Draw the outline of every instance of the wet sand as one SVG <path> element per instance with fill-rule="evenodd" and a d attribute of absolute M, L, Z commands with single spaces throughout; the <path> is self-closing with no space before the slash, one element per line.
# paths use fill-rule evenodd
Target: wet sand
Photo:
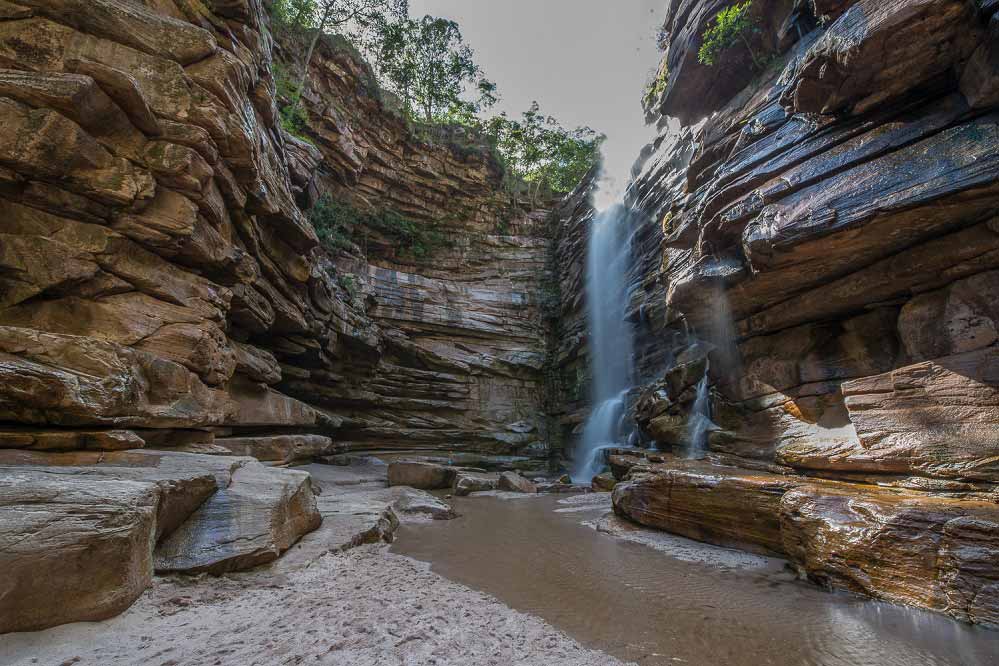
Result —
<path fill-rule="evenodd" d="M 304 569 L 286 574 L 254 573 L 217 578 L 162 578 L 127 612 L 106 622 L 66 625 L 41 632 L 0 636 L 0 664 L 7 666 L 170 666 L 207 665 L 236 666 L 310 664 L 346 666 L 428 665 L 615 666 L 622 663 L 602 653 L 587 650 L 541 620 L 510 609 L 488 595 L 447 580 L 429 571 L 429 565 L 387 552 L 387 546 L 375 545 L 323 556 Z"/>

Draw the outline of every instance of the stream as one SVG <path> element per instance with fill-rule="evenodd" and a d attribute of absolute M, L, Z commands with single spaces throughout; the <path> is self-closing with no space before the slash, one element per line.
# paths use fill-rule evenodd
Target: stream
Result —
<path fill-rule="evenodd" d="M 479 496 L 451 500 L 461 518 L 401 528 L 392 551 L 431 563 L 435 573 L 492 595 L 514 608 L 540 617 L 585 645 L 644 666 L 690 664 L 694 666 L 759 665 L 872 666 L 992 666 L 999 662 L 999 632 L 968 626 L 934 613 L 904 608 L 843 593 L 831 593 L 794 578 L 782 561 L 706 545 L 656 532 L 657 548 L 616 538 L 583 524 L 598 519 L 608 511 L 609 496 Z"/>

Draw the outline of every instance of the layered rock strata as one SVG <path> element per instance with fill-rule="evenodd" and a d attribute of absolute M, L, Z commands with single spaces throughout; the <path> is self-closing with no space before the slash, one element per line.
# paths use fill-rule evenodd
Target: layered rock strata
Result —
<path fill-rule="evenodd" d="M 617 509 L 636 521 L 710 541 L 783 553 L 814 580 L 952 614 L 965 620 L 996 624 L 995 580 L 999 551 L 987 535 L 994 529 L 999 430 L 996 426 L 999 281 L 999 99 L 995 95 L 999 19 L 994 4 L 941 0 L 753 2 L 751 16 L 756 29 L 708 67 L 697 60 L 704 33 L 728 2 L 675 0 L 667 3 L 662 95 L 647 109 L 658 121 L 659 135 L 643 154 L 627 198 L 638 216 L 630 313 L 636 334 L 636 385 L 629 402 L 638 441 L 687 456 L 693 419 L 709 417 L 706 451 L 712 467 L 652 467 L 644 477 L 616 486 Z M 563 207 L 559 245 L 562 293 L 561 375 L 566 385 L 585 364 L 582 270 L 590 208 L 581 200 Z M 585 401 L 565 392 L 562 422 L 570 435 L 585 415 Z M 708 414 L 692 414 L 699 384 L 706 376 L 710 384 Z"/>
<path fill-rule="evenodd" d="M 299 67 L 293 43 L 277 44 L 263 0 L 5 0 L 0 3 L 0 453 L 4 460 L 0 549 L 6 570 L 19 572 L 0 592 L 0 632 L 106 617 L 123 609 L 149 585 L 153 571 L 224 573 L 272 561 L 320 523 L 309 475 L 280 467 L 351 450 L 431 450 L 546 454 L 542 398 L 546 326 L 539 308 L 551 233 L 547 211 L 519 204 L 502 191 L 502 169 L 475 138 L 455 133 L 420 139 L 376 88 L 366 64 L 336 40 L 320 44 L 304 95 L 305 140 L 283 131 L 278 110 L 279 58 L 287 69 Z M 394 241 L 375 232 L 338 252 L 322 246 L 306 214 L 323 196 L 363 211 L 392 211 L 446 239 L 428 258 L 402 254 Z M 64 557 L 74 557 L 73 574 L 55 570 Z"/>

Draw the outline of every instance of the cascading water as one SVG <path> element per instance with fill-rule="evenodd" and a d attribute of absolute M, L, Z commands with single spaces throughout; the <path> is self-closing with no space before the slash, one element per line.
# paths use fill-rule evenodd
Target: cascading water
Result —
<path fill-rule="evenodd" d="M 594 409 L 585 426 L 582 441 L 577 450 L 571 476 L 575 482 L 588 483 L 603 466 L 603 449 L 620 444 L 621 424 L 626 394 L 631 385 L 631 369 L 633 345 L 631 325 L 625 319 L 628 297 L 628 275 L 631 265 L 631 227 L 629 210 L 619 203 L 599 213 L 591 227 L 586 268 L 589 333 L 589 349 L 593 378 L 592 394 Z"/>
<path fill-rule="evenodd" d="M 707 438 L 709 432 L 714 425 L 711 420 L 710 408 L 709 377 L 707 368 L 703 377 L 698 383 L 696 390 L 696 398 L 688 418 L 687 430 L 688 444 L 688 457 L 692 459 L 699 459 L 704 458 L 707 452 Z"/>

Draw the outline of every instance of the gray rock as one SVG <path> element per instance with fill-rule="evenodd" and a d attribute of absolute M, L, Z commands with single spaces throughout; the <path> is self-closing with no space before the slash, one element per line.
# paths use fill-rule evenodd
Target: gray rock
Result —
<path fill-rule="evenodd" d="M 500 476 L 498 482 L 498 489 L 507 491 L 532 494 L 537 493 L 537 488 L 534 483 L 514 472 L 503 472 Z"/>
<path fill-rule="evenodd" d="M 52 474 L 36 470 L 4 470 L 0 493 L 0 599 L 0 633 L 38 630 L 69 622 L 105 620 L 127 609 L 150 584 L 153 570 L 151 554 L 155 539 L 156 512 L 160 491 L 155 484 L 67 474 Z"/>
<path fill-rule="evenodd" d="M 433 463 L 414 461 L 397 461 L 389 464 L 388 473 L 388 481 L 390 486 L 407 486 L 418 489 L 427 490 L 445 489 L 451 486 L 455 478 L 456 470 L 447 466 Z"/>

